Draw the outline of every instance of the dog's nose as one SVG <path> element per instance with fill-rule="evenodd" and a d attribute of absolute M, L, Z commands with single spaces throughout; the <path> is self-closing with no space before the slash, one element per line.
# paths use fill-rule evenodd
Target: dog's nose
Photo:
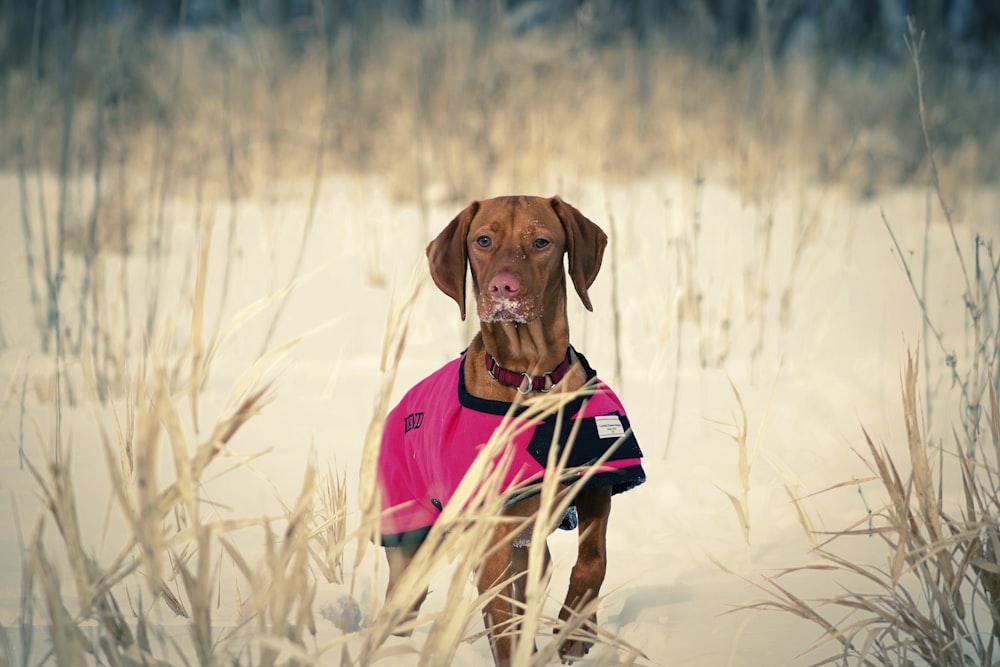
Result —
<path fill-rule="evenodd" d="M 500 272 L 489 282 L 489 291 L 492 296 L 498 298 L 512 298 L 518 295 L 520 288 L 520 283 L 517 277 L 508 272 Z"/>

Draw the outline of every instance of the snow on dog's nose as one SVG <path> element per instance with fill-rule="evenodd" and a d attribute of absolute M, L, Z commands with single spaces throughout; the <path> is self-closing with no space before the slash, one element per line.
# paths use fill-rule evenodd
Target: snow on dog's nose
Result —
<path fill-rule="evenodd" d="M 489 280 L 484 291 L 477 300 L 480 320 L 484 322 L 494 322 L 505 321 L 525 323 L 541 316 L 537 302 L 530 294 L 522 292 L 520 279 L 512 273 L 507 271 L 501 271 Z"/>
<path fill-rule="evenodd" d="M 517 297 L 520 290 L 520 282 L 518 278 L 511 273 L 505 271 L 497 274 L 489 283 L 489 292 L 492 297 L 499 299 L 509 299 Z"/>

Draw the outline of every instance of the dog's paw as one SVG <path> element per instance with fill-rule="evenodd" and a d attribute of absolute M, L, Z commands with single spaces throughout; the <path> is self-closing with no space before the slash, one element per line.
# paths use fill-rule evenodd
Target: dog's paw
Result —
<path fill-rule="evenodd" d="M 559 647 L 560 662 L 565 665 L 571 664 L 578 660 L 582 659 L 589 651 L 591 647 L 591 643 L 579 640 L 567 640 Z"/>
<path fill-rule="evenodd" d="M 587 655 L 592 647 L 592 642 L 568 637 L 561 641 L 558 651 L 561 664 L 571 664 Z M 558 641 L 559 631 L 557 627 L 554 631 Z"/>

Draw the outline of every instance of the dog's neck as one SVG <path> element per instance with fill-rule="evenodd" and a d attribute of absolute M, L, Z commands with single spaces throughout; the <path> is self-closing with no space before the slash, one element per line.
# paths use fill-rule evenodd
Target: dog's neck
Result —
<path fill-rule="evenodd" d="M 516 400 L 517 388 L 502 385 L 489 376 L 483 361 L 483 352 L 489 353 L 502 368 L 536 377 L 555 370 L 566 357 L 570 342 L 565 297 L 550 305 L 540 318 L 524 323 L 509 321 L 480 322 L 480 330 L 471 343 L 467 354 L 466 373 L 467 385 L 470 389 L 474 387 L 487 398 L 509 402 Z"/>
<path fill-rule="evenodd" d="M 481 323 L 480 333 L 483 343 L 484 350 L 493 356 L 501 366 L 517 372 L 526 372 L 531 375 L 538 375 L 552 370 L 560 364 L 565 357 L 570 342 L 567 328 L 558 320 L 554 323 L 546 323 L 545 317 L 525 323 L 519 323 L 509 321 Z"/>

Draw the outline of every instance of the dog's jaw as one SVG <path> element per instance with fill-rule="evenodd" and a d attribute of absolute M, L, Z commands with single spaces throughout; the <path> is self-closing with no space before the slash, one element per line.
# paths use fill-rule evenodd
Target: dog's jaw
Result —
<path fill-rule="evenodd" d="M 544 311 L 536 299 L 523 297 L 511 298 L 498 298 L 482 293 L 477 300 L 477 309 L 480 322 L 488 323 L 508 322 L 518 324 L 526 324 L 534 320 L 541 319 Z"/>

